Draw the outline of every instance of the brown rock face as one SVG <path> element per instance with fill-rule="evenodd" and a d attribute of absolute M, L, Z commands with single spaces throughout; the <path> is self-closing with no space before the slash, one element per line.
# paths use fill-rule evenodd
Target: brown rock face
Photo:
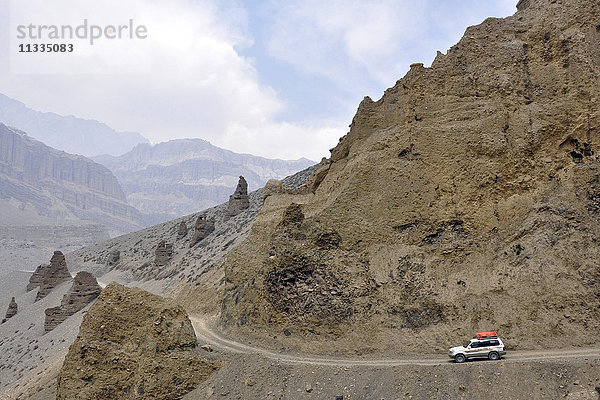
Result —
<path fill-rule="evenodd" d="M 2 321 L 2 323 L 9 319 L 15 315 L 16 315 L 18 311 L 18 307 L 14 297 L 12 297 L 11 301 L 9 304 L 5 317 Z"/>
<path fill-rule="evenodd" d="M 102 290 L 98 284 L 96 278 L 89 272 L 82 271 L 77 273 L 72 286 L 62 299 L 61 306 L 45 309 L 45 331 L 48 332 L 52 330 L 70 316 L 81 310 L 97 297 L 98 297 Z"/>
<path fill-rule="evenodd" d="M 519 0 L 516 6 L 519 11 L 523 10 L 529 7 L 530 5 L 530 0 Z"/>
<path fill-rule="evenodd" d="M 65 257 L 61 251 L 55 251 L 49 266 L 43 269 L 43 277 L 36 297 L 36 301 L 43 298 L 55 287 L 62 283 L 71 279 L 72 278 L 67 268 Z"/>
<path fill-rule="evenodd" d="M 341 351 L 359 343 L 368 351 L 418 351 L 424 347 L 440 346 L 438 336 L 453 342 L 478 330 L 497 329 L 510 346 L 531 347 L 599 344 L 600 338 L 588 334 L 600 330 L 599 264 L 600 198 L 600 2 L 585 0 L 532 0 L 520 2 L 517 14 L 503 19 L 491 18 L 467 30 L 463 38 L 445 54 L 439 53 L 430 68 L 417 64 L 376 102 L 367 97 L 360 103 L 349 132 L 332 151 L 329 167 L 320 167 L 311 190 L 269 195 L 247 239 L 230 253 L 224 268 L 228 285 L 221 318 L 232 334 L 253 336 L 253 328 L 265 338 L 291 326 L 315 341 L 328 340 Z M 300 204 L 304 219 L 297 211 L 292 203 Z"/>
<path fill-rule="evenodd" d="M 190 244 L 190 248 L 205 238 L 211 233 L 215 230 L 215 223 L 214 218 L 207 219 L 206 215 L 200 215 L 197 219 L 195 224 L 194 231 L 194 236 Z"/>
<path fill-rule="evenodd" d="M 179 224 L 177 238 L 179 240 L 183 238 L 187 235 L 188 231 L 188 228 L 185 222 L 183 221 Z"/>
<path fill-rule="evenodd" d="M 30 278 L 29 282 L 26 288 L 27 291 L 30 291 L 36 288 L 40 287 L 41 284 L 44 278 L 46 271 L 50 266 L 49 264 L 40 264 L 36 269 Z"/>
<path fill-rule="evenodd" d="M 166 243 L 163 239 L 158 245 L 155 251 L 155 264 L 158 266 L 163 266 L 167 264 L 171 258 L 173 254 L 173 245 Z"/>
<path fill-rule="evenodd" d="M 219 363 L 203 360 L 197 347 L 194 331 L 186 312 L 172 301 L 135 288 L 127 288 L 112 282 L 103 291 L 83 319 L 77 339 L 70 348 L 60 373 L 57 391 L 57 400 L 86 399 L 179 399 L 209 377 L 219 367 Z"/>
<path fill-rule="evenodd" d="M 231 217 L 236 215 L 240 213 L 249 207 L 248 190 L 248 186 L 246 181 L 243 176 L 240 176 L 238 184 L 234 193 L 230 197 L 227 210 L 226 211 L 226 216 Z"/>

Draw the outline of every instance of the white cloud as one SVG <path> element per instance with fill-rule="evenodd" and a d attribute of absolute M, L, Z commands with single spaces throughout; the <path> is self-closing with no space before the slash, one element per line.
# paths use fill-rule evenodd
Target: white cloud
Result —
<path fill-rule="evenodd" d="M 290 159 L 297 159 L 303 157 L 316 161 L 329 156 L 329 150 L 337 144 L 340 137 L 347 133 L 347 124 L 342 124 L 333 121 L 312 125 L 302 125 L 283 122 L 279 123 L 273 122 L 258 127 L 250 128 L 244 125 L 238 124 L 230 126 L 222 146 L 237 152 L 256 154 L 264 154 L 265 145 L 271 154 L 276 154 L 277 158 Z"/>
<path fill-rule="evenodd" d="M 402 48 L 408 43 L 417 41 L 426 27 L 424 21 L 426 3 L 403 0 L 381 0 L 365 2 L 359 1 L 336 0 L 325 2 L 317 0 L 307 0 L 282 3 L 274 6 L 273 24 L 269 49 L 274 57 L 284 60 L 306 72 L 325 76 L 344 85 L 364 85 L 366 80 L 374 79 L 382 83 L 390 84 L 399 78 L 403 56 Z"/>
<path fill-rule="evenodd" d="M 389 87 L 402 76 L 412 62 L 432 62 L 437 50 L 444 51 L 458 40 L 468 25 L 479 23 L 492 12 L 506 17 L 515 9 L 516 0 L 502 0 L 495 2 L 432 0 L 415 1 L 407 0 L 375 0 L 371 1 L 349 0 L 292 0 L 284 3 L 278 2 L 272 5 L 272 23 L 268 47 L 271 55 L 307 73 L 326 77 L 351 92 L 359 92 L 378 98 L 383 92 L 382 88 Z"/>
<path fill-rule="evenodd" d="M 225 148 L 269 157 L 288 158 L 308 157 L 316 160 L 327 155 L 329 150 L 345 132 L 358 101 L 365 95 L 377 98 L 401 76 L 411 62 L 432 60 L 436 50 L 452 44 L 464 30 L 466 23 L 478 23 L 493 9 L 506 14 L 516 0 L 504 0 L 483 4 L 474 0 L 461 1 L 355 0 L 296 0 L 270 3 L 270 16 L 260 15 L 251 23 L 245 6 L 252 7 L 257 5 L 236 0 L 74 0 L 14 0 L 13 13 L 25 15 L 35 23 L 50 24 L 54 21 L 75 24 L 86 18 L 99 24 L 118 23 L 132 19 L 148 28 L 148 40 L 98 43 L 92 47 L 79 47 L 76 55 L 60 57 L 41 55 L 26 58 L 19 70 L 66 72 L 55 74 L 30 74 L 2 72 L 0 76 L 0 92 L 24 102 L 32 108 L 100 120 L 119 130 L 139 131 L 154 142 L 186 137 L 200 137 Z M 271 56 L 287 62 L 288 68 L 277 72 L 297 87 L 318 85 L 319 80 L 295 81 L 294 69 L 323 78 L 332 83 L 319 104 L 344 102 L 344 116 L 337 120 L 313 121 L 296 116 L 297 124 L 277 119 L 289 104 L 275 89 L 262 83 L 253 60 L 241 55 L 241 50 L 251 48 L 257 30 L 267 30 L 266 45 Z M 16 50 L 11 44 L 10 49 L 0 49 L 0 54 Z M 299 103 L 312 104 L 312 99 L 302 98 Z M 0 68 L 6 68 L 6 60 L 0 59 Z M 60 2 L 70 2 L 70 6 L 58 7 Z M 258 51 L 255 56 L 270 60 Z"/>
<path fill-rule="evenodd" d="M 259 84 L 255 68 L 249 60 L 239 55 L 236 49 L 250 44 L 244 31 L 244 13 L 239 9 L 228 10 L 218 9 L 213 3 L 182 0 L 127 1 L 105 0 L 100 7 L 97 2 L 85 0 L 76 2 L 61 15 L 59 23 L 78 24 L 85 18 L 100 24 L 132 18 L 148 28 L 148 41 L 124 42 L 112 47 L 113 41 L 88 47 L 81 58 L 75 55 L 73 65 L 47 55 L 53 63 L 38 63 L 32 66 L 39 72 L 45 69 L 55 72 L 55 68 L 67 68 L 66 74 L 1 74 L 0 83 L 3 93 L 22 101 L 32 108 L 100 120 L 118 129 L 140 131 L 155 143 L 178 137 L 201 137 L 219 145 L 235 143 L 238 148 L 252 147 L 253 143 L 245 143 L 246 137 L 231 138 L 231 134 L 243 127 L 249 131 L 255 131 L 272 123 L 274 115 L 284 107 L 274 90 Z M 46 2 L 40 7 L 33 3 L 20 3 L 18 11 L 41 24 L 52 24 L 54 20 L 46 12 L 56 6 L 56 2 Z M 256 153 L 272 157 L 280 155 L 271 151 L 260 136 L 257 141 L 263 143 L 263 148 Z M 74 74 L 67 69 L 75 65 L 85 69 L 91 67 L 94 73 Z M 109 73 L 96 69 L 101 67 L 90 65 L 94 60 L 105 65 Z"/>

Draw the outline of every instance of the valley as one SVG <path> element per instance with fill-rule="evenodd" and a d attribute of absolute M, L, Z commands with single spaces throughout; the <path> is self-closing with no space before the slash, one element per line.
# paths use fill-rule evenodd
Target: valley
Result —
<path fill-rule="evenodd" d="M 57 251 L 32 265 L 33 274 L 15 271 L 0 281 L 0 299 L 7 308 L 6 321 L 0 325 L 0 397 L 8 399 L 333 399 L 600 399 L 600 240 L 600 114 L 597 101 L 600 90 L 600 3 L 583 0 L 519 0 L 514 16 L 488 19 L 468 30 L 447 53 L 438 53 L 430 67 L 418 62 L 376 101 L 367 96 L 359 105 L 348 132 L 321 162 L 268 160 L 225 151 L 200 140 L 177 140 L 152 146 L 141 143 L 124 156 L 101 156 L 93 158 L 105 184 L 71 174 L 66 180 L 110 192 L 116 203 L 154 220 L 110 238 L 91 228 L 80 231 L 81 245 L 95 237 L 97 241 L 63 254 Z M 508 352 L 501 360 L 454 363 L 447 351 L 479 332 L 497 330 Z M 215 189 L 209 197 L 199 194 L 207 183 Z M 17 139 L 26 140 L 22 133 L 0 125 Z M 9 169 L 10 180 L 22 182 L 21 175 Z M 12 228 L 11 239 L 29 235 Z"/>

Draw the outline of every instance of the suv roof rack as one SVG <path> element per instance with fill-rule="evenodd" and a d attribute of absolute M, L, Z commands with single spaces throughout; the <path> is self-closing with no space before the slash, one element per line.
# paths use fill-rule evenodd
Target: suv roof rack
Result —
<path fill-rule="evenodd" d="M 498 336 L 496 332 L 479 332 L 481 333 L 476 333 L 476 338 L 479 339 L 485 339 L 498 338 Z"/>

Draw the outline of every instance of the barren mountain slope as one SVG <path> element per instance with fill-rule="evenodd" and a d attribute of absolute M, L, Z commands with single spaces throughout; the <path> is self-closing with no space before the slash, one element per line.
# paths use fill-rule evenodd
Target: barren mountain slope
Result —
<path fill-rule="evenodd" d="M 263 189 L 249 194 L 249 208 L 232 217 L 224 218 L 228 205 L 226 203 L 205 211 L 112 239 L 100 244 L 87 247 L 66 255 L 69 271 L 74 274 L 80 270 L 93 271 L 101 286 L 114 281 L 142 288 L 157 294 L 171 296 L 189 312 L 215 315 L 220 310 L 225 284 L 223 277 L 223 257 L 246 237 L 263 202 Z M 35 292 L 25 293 L 28 275 L 23 274 L 19 280 L 12 277 L 18 273 L 14 273 L 3 282 L 11 290 L 0 291 L 0 299 L 6 308 L 12 296 L 16 296 L 20 312 L 3 325 L 0 345 L 5 351 L 4 359 L 13 361 L 0 366 L 0 397 L 27 399 L 53 399 L 56 392 L 56 378 L 66 351 L 64 347 L 70 345 L 75 337 L 84 310 L 68 318 L 52 331 L 42 336 L 44 323 L 44 308 L 58 305 L 69 285 L 56 289 L 46 298 L 30 307 L 35 297 Z M 194 223 L 200 215 L 216 220 L 214 230 L 203 240 L 190 247 L 194 237 Z M 283 185 L 289 189 L 303 185 L 315 169 L 311 167 L 283 180 Z M 165 263 L 157 261 L 155 250 L 161 241 L 172 245 L 172 254 Z M 187 225 L 187 234 L 181 238 L 181 221 Z M 65 340 L 53 341 L 57 334 L 62 335 Z M 13 339 L 11 332 L 16 326 L 19 330 Z M 7 389 L 2 387 L 11 383 Z"/>
<path fill-rule="evenodd" d="M 61 299 L 71 286 L 71 282 L 64 282 L 53 290 L 48 296 L 41 300 L 35 301 L 37 289 L 27 293 L 25 289 L 29 276 L 19 272 L 14 272 L 10 275 L 4 276 L 1 283 L 4 294 L 9 294 L 15 297 L 20 311 L 5 323 L 0 325 L 0 399 L 13 398 L 8 396 L 9 391 L 16 390 L 18 386 L 29 380 L 34 372 L 38 375 L 49 372 L 51 374 L 56 372 L 51 370 L 58 354 L 63 358 L 69 345 L 75 339 L 84 310 L 71 317 L 52 331 L 46 334 L 44 330 L 44 309 L 60 304 Z M 3 309 L 8 303 L 5 296 L 1 296 Z M 38 367 L 42 365 L 47 365 L 41 372 Z"/>
<path fill-rule="evenodd" d="M 598 343 L 600 323 L 599 260 L 600 208 L 600 162 L 595 154 L 600 141 L 598 95 L 600 91 L 600 3 L 580 0 L 520 2 L 520 9 L 513 17 L 486 20 L 480 25 L 468 28 L 463 38 L 446 55 L 439 53 L 430 69 L 418 63 L 377 102 L 364 98 L 348 133 L 332 151 L 331 159 L 322 163 L 303 191 L 271 190 L 248 238 L 227 257 L 225 277 L 228 283 L 221 322 L 230 334 L 279 347 L 284 345 L 314 352 L 348 352 L 413 351 L 442 348 L 481 329 L 497 329 L 513 349 Z"/>
<path fill-rule="evenodd" d="M 94 272 L 102 282 L 108 283 L 113 280 L 134 285 L 159 294 L 180 295 L 179 300 L 193 311 L 214 313 L 219 310 L 224 285 L 222 264 L 224 256 L 245 239 L 263 203 L 264 190 L 260 189 L 249 194 L 249 208 L 234 217 L 226 217 L 227 203 L 197 213 L 112 239 L 97 245 L 86 247 L 66 255 L 70 270 L 75 271 L 85 270 Z M 195 224 L 199 216 L 205 216 L 207 220 L 214 219 L 214 230 L 203 239 L 194 244 Z M 303 185 L 314 170 L 314 166 L 282 180 L 283 185 L 290 188 Z M 166 262 L 157 262 L 156 249 L 162 240 L 168 245 L 172 245 L 172 253 Z M 182 222 L 187 229 L 186 235 L 181 236 L 180 232 Z"/>

